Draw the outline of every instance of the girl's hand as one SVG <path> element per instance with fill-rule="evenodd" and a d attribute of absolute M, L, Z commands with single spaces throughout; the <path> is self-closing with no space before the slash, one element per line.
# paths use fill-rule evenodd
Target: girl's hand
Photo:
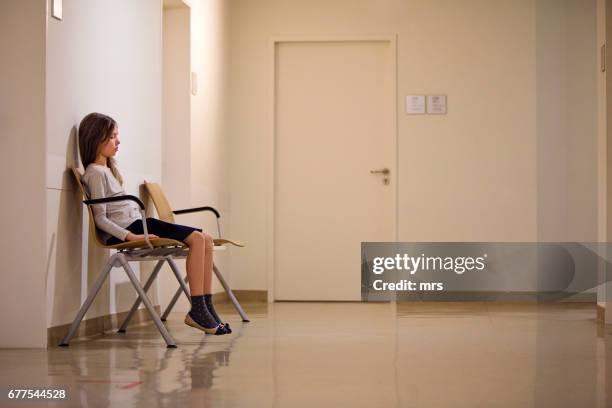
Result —
<path fill-rule="evenodd" d="M 143 234 L 139 234 L 139 235 L 131 233 L 128 233 L 127 237 L 126 235 L 126 241 L 143 240 L 145 239 L 145 235 Z M 158 238 L 160 238 L 158 236 L 153 234 L 150 234 L 148 235 L 149 239 Z"/>

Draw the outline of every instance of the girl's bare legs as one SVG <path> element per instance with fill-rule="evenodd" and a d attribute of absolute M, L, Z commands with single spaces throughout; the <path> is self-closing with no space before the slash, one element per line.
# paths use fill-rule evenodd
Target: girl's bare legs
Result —
<path fill-rule="evenodd" d="M 214 245 L 212 236 L 205 233 L 201 235 L 203 235 L 205 243 L 204 247 L 203 262 L 204 271 L 203 292 L 205 294 L 212 294 L 212 284 L 213 262 L 213 253 Z"/>
<path fill-rule="evenodd" d="M 213 238 L 209 235 L 194 231 L 184 240 L 190 249 L 187 257 L 186 266 L 191 296 L 198 296 L 212 293 L 213 252 Z"/>
<path fill-rule="evenodd" d="M 206 304 L 207 298 L 211 303 L 212 259 L 213 241 L 209 235 L 194 231 L 184 241 L 189 247 L 189 252 L 187 258 L 186 264 L 192 304 L 191 309 L 185 319 L 185 323 L 211 334 L 215 334 L 220 335 L 232 332 L 216 321 L 216 317 L 212 315 Z"/>
<path fill-rule="evenodd" d="M 223 324 L 224 327 L 228 334 L 232 332 L 231 328 L 228 323 L 223 323 L 215 309 L 212 300 L 212 288 L 211 286 L 213 270 L 213 258 L 214 244 L 212 236 L 204 233 L 205 246 L 203 262 L 204 268 L 204 296 L 206 307 L 217 323 Z"/>
<path fill-rule="evenodd" d="M 204 264 L 202 260 L 205 254 L 205 239 L 203 234 L 197 231 L 195 231 L 186 238 L 184 242 L 189 246 L 189 250 L 186 262 L 186 266 L 189 286 L 191 296 L 200 296 L 204 294 L 204 290 L 206 278 Z M 212 276 L 208 276 L 208 287 L 210 287 Z"/>

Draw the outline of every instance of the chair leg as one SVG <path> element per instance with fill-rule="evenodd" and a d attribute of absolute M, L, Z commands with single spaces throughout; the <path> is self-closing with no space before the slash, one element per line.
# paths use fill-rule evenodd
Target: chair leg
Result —
<path fill-rule="evenodd" d="M 168 348 L 177 348 L 176 343 L 169 333 L 167 329 L 161 321 L 161 320 L 140 284 L 128 262 L 122 254 L 118 254 L 118 259 L 128 276 L 134 287 L 149 313 L 152 319 L 160 332 L 166 343 Z"/>
<path fill-rule="evenodd" d="M 179 283 L 179 288 L 178 288 L 162 316 L 162 321 L 165 321 L 178 300 L 182 291 L 186 296 L 191 303 L 191 299 L 189 289 L 186 284 L 188 281 L 187 275 L 183 280 L 180 275 L 180 271 L 174 259 L 170 257 L 165 258 L 168 262 L 175 276 Z"/>
<path fill-rule="evenodd" d="M 129 322 L 140 305 L 142 300 L 139 296 L 134 303 L 128 314 L 124 320 L 118 331 L 120 333 L 125 333 L 127 327 Z M 157 276 L 163 265 L 164 260 L 159 260 L 146 283 L 143 288 L 145 293 L 147 292 Z"/>
<path fill-rule="evenodd" d="M 68 332 L 59 345 L 65 347 L 69 345 L 69 341 L 75 334 L 78 327 L 94 300 L 110 272 L 117 260 L 117 255 L 115 254 L 108 261 L 89 292 L 88 296 L 76 316 L 70 327 Z"/>
<path fill-rule="evenodd" d="M 180 288 L 185 294 L 190 301 L 190 294 L 189 289 L 186 283 L 187 282 L 187 278 L 186 277 L 184 281 L 181 277 L 180 271 L 174 259 L 170 257 L 167 257 L 166 259 L 170 266 L 178 282 L 179 282 Z"/>
<path fill-rule="evenodd" d="M 165 322 L 167 318 L 172 309 L 178 300 L 183 291 L 182 287 L 179 284 L 179 287 L 162 315 L 161 320 Z M 185 277 L 185 282 L 187 282 L 187 277 Z"/>
<path fill-rule="evenodd" d="M 213 269 L 216 276 L 225 290 L 228 296 L 241 317 L 243 322 L 248 322 L 250 321 L 247 315 L 244 311 L 227 283 L 219 270 L 213 262 Z"/>

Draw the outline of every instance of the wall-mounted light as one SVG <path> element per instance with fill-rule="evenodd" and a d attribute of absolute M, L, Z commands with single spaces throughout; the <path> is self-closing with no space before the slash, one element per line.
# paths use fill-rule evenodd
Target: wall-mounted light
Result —
<path fill-rule="evenodd" d="M 56 19 L 61 21 L 63 12 L 62 0 L 52 0 L 52 17 L 56 18 Z"/>

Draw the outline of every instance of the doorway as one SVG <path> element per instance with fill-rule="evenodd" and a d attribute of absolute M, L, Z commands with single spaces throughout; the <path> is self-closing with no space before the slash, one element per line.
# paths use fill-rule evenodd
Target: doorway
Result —
<path fill-rule="evenodd" d="M 272 287 L 274 300 L 307 301 L 359 301 L 361 294 L 361 241 L 392 241 L 396 239 L 397 140 L 396 111 L 396 54 L 394 37 L 328 40 L 274 40 L 274 68 L 273 215 Z"/>

